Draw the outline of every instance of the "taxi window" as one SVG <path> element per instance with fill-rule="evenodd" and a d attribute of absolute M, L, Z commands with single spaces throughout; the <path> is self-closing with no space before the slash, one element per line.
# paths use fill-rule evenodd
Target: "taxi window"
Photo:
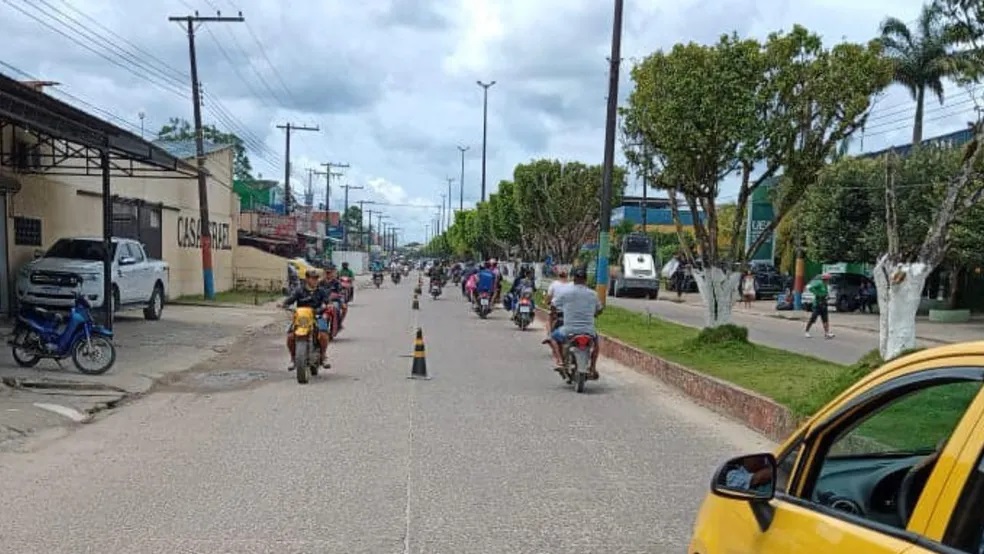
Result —
<path fill-rule="evenodd" d="M 951 521 L 943 540 L 944 544 L 962 552 L 974 554 L 984 554 L 984 452 L 978 459 L 976 468 L 970 475 L 953 514 Z"/>
<path fill-rule="evenodd" d="M 892 399 L 832 431 L 833 436 L 817 454 L 819 464 L 808 498 L 811 502 L 879 524 L 898 529 L 905 528 L 935 465 L 936 458 L 981 388 L 980 381 L 960 381 L 947 380 L 933 382 Z"/>

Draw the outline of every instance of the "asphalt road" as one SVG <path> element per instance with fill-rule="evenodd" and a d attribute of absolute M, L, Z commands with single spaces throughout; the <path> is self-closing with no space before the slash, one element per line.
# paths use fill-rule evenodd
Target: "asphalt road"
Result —
<path fill-rule="evenodd" d="M 735 307 L 733 314 L 733 323 L 749 328 L 749 339 L 756 343 L 844 364 L 852 364 L 864 355 L 878 347 L 878 337 L 873 333 L 847 328 L 837 328 L 838 313 L 830 311 L 830 321 L 835 337 L 829 340 L 824 339 L 819 320 L 812 330 L 813 339 L 807 339 L 804 335 L 804 323 L 800 322 L 743 313 L 741 307 Z M 667 320 L 694 327 L 704 327 L 704 307 L 690 304 L 630 298 L 611 298 L 607 301 L 613 305 L 644 313 L 649 312 Z"/>
<path fill-rule="evenodd" d="M 745 428 L 698 407 L 649 378 L 608 363 L 601 364 L 602 379 L 577 396 L 551 370 L 541 328 L 520 333 L 499 310 L 481 322 L 455 293 L 436 301 L 424 298 L 419 312 L 410 311 L 410 281 L 359 293 L 342 336 L 332 348 L 334 369 L 306 386 L 296 384 L 284 369 L 282 326 L 274 326 L 207 366 L 66 436 L 41 437 L 18 452 L 0 455 L 0 481 L 3 485 L 0 538 L 4 552 L 45 554 L 95 552 L 160 553 L 604 553 L 683 552 L 713 468 L 727 455 L 767 449 L 773 445 Z M 408 381 L 414 326 L 424 329 L 431 381 Z"/>

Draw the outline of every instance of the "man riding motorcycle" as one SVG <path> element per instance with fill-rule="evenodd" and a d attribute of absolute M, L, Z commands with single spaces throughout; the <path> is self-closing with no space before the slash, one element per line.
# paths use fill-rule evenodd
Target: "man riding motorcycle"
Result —
<path fill-rule="evenodd" d="M 340 271 L 339 272 L 339 277 L 346 277 L 353 280 L 355 276 L 353 271 L 350 268 L 348 262 L 342 262 Z"/>
<path fill-rule="evenodd" d="M 329 264 L 325 271 L 324 279 L 321 284 L 324 293 L 327 300 L 335 304 L 335 313 L 336 320 L 332 322 L 336 333 L 342 330 L 345 317 L 347 314 L 347 304 L 343 287 L 333 264 Z"/>
<path fill-rule="evenodd" d="M 549 342 L 558 371 L 561 372 L 564 365 L 562 353 L 562 347 L 570 334 L 583 334 L 593 336 L 597 341 L 597 334 L 594 323 L 595 317 L 601 313 L 603 306 L 597 296 L 596 292 L 587 286 L 587 272 L 582 266 L 571 270 L 574 285 L 553 299 L 554 305 L 564 313 L 564 323 L 550 335 Z M 592 352 L 589 373 L 591 379 L 598 379 L 596 363 L 601 349 L 596 345 Z"/>
<path fill-rule="evenodd" d="M 476 276 L 473 302 L 476 302 L 479 295 L 484 292 L 492 296 L 496 283 L 496 277 L 491 267 L 491 263 L 486 263 L 486 265 L 480 269 Z"/>
<path fill-rule="evenodd" d="M 515 320 L 519 313 L 518 309 L 520 296 L 523 291 L 528 289 L 535 294 L 535 287 L 534 272 L 532 268 L 523 267 L 520 271 L 507 296 L 509 299 L 513 319 Z"/>
<path fill-rule="evenodd" d="M 319 283 L 320 277 L 318 271 L 313 269 L 308 269 L 305 274 L 304 284 L 297 288 L 282 302 L 281 307 L 285 309 L 294 304 L 300 307 L 311 307 L 317 315 L 318 341 L 323 367 L 329 368 L 326 353 L 329 340 L 327 322 L 320 316 L 328 300 L 324 290 Z M 295 350 L 296 342 L 292 324 L 288 329 L 287 346 L 291 359 L 288 370 L 292 372 L 295 368 Z"/>
<path fill-rule="evenodd" d="M 445 272 L 442 262 L 439 262 L 432 267 L 428 272 L 429 277 L 432 285 L 436 283 L 439 287 L 443 287 Z"/>

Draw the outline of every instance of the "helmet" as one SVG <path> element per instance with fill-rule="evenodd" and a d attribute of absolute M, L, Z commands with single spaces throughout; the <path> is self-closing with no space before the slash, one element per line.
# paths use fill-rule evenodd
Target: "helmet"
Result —
<path fill-rule="evenodd" d="M 343 261 L 341 265 L 342 265 L 342 268 L 348 268 L 349 264 L 347 261 Z"/>
<path fill-rule="evenodd" d="M 310 268 L 306 270 L 305 275 L 306 278 L 310 278 L 314 277 L 315 278 L 320 277 L 320 276 L 319 272 L 315 269 L 314 268 Z"/>

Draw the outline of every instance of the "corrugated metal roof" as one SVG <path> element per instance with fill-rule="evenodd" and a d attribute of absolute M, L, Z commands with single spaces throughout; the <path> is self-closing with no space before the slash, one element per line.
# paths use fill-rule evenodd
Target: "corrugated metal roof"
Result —
<path fill-rule="evenodd" d="M 163 149 L 173 156 L 182 159 L 194 159 L 196 155 L 196 146 L 195 142 L 192 138 L 191 140 L 169 141 L 162 140 L 154 141 L 153 144 Z M 206 155 L 223 150 L 233 146 L 226 144 L 220 144 L 204 141 L 204 151 Z"/>

